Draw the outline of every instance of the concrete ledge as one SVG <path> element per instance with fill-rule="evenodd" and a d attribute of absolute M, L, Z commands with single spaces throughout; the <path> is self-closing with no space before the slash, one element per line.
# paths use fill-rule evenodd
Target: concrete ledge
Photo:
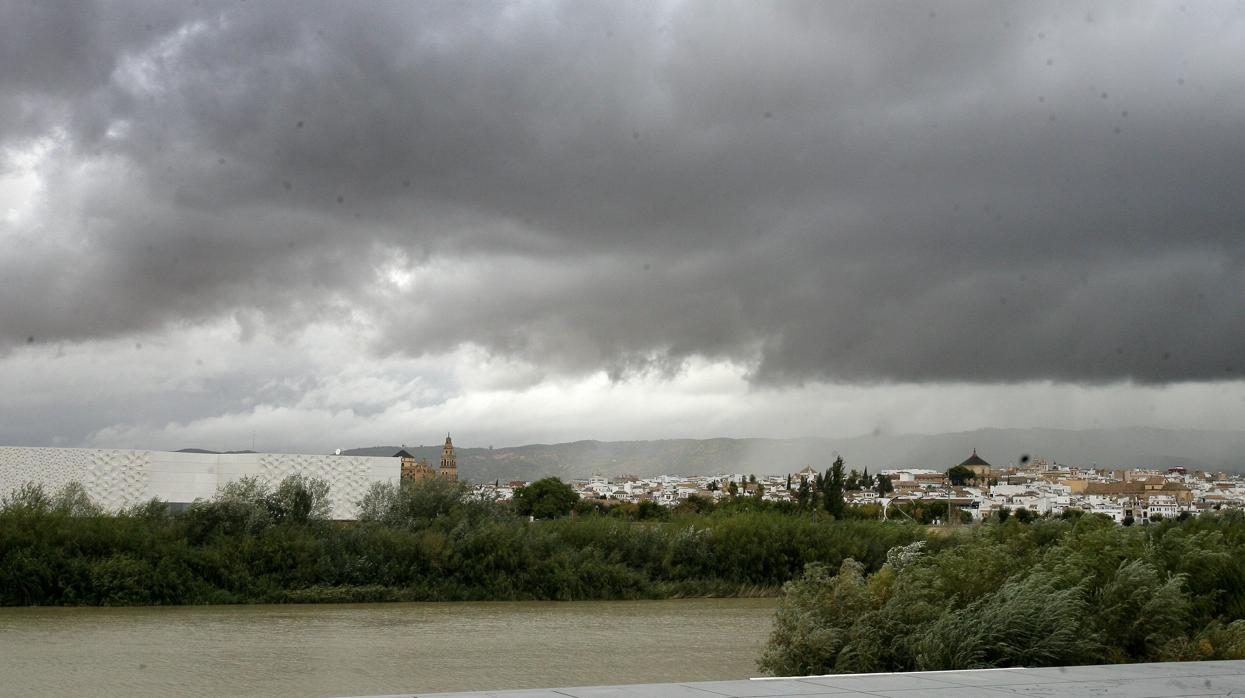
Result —
<path fill-rule="evenodd" d="M 1245 660 L 1205 662 L 1186 662 L 976 670 L 765 678 L 729 681 L 651 684 L 443 693 L 400 694 L 375 698 L 773 698 L 793 696 L 833 696 L 837 698 L 873 697 L 994 698 L 1002 696 L 1040 696 L 1158 698 L 1237 695 L 1245 694 Z"/>

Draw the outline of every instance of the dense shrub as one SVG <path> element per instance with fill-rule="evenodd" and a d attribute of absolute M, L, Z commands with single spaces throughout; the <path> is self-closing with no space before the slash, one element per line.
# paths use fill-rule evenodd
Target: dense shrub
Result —
<path fill-rule="evenodd" d="M 785 585 L 774 630 L 760 663 L 763 669 L 782 675 L 885 671 L 936 670 L 1245 657 L 1245 520 L 1236 513 L 1166 521 L 1146 527 L 1120 527 L 1101 516 L 1088 515 L 1021 525 L 1016 518 L 963 530 L 957 537 L 894 549 L 876 573 L 850 558 L 835 568 L 820 562 L 807 565 L 801 576 Z"/>
<path fill-rule="evenodd" d="M 889 549 L 923 537 L 922 527 L 873 521 L 831 521 L 750 497 L 718 507 L 705 499 L 676 512 L 659 506 L 582 507 L 575 517 L 530 521 L 509 507 L 473 499 L 465 486 L 436 479 L 372 487 L 360 503 L 359 522 L 326 522 L 328 491 L 323 482 L 293 477 L 272 488 L 253 478 L 231 482 L 210 500 L 196 502 L 178 516 L 154 501 L 113 514 L 101 513 L 75 488 L 51 495 L 32 485 L 7 496 L 0 507 L 0 605 L 59 604 L 159 604 L 394 600 L 610 599 L 772 593 L 814 561 L 836 566 L 851 557 L 871 572 L 881 567 Z"/>

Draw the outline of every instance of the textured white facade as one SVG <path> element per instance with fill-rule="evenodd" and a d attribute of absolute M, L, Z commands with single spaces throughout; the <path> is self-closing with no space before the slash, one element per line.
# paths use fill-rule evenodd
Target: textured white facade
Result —
<path fill-rule="evenodd" d="M 80 482 L 94 501 L 112 510 L 147 501 L 154 497 L 171 502 L 193 502 L 196 498 L 211 498 L 219 486 L 245 476 L 253 476 L 273 486 L 289 475 L 300 474 L 325 479 L 329 484 L 333 519 L 351 519 L 356 517 L 356 504 L 373 482 L 397 482 L 400 475 L 399 458 L 265 453 L 239 454 L 205 454 L 121 449 L 0 447 L 0 493 L 5 494 L 27 482 L 41 483 L 50 494 L 72 481 Z"/>

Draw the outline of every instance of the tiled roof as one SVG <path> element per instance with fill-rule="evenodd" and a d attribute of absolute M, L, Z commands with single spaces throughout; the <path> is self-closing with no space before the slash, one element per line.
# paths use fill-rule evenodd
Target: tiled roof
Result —
<path fill-rule="evenodd" d="M 978 456 L 976 450 L 974 449 L 971 456 L 960 464 L 962 466 L 985 466 L 990 467 L 990 464 Z"/>

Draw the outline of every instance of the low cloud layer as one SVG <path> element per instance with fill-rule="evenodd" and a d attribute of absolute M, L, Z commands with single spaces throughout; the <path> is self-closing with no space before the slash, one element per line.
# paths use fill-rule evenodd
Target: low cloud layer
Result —
<path fill-rule="evenodd" d="M 752 386 L 769 390 L 808 384 L 1065 383 L 1075 385 L 1213 383 L 1238 379 L 1245 362 L 1245 75 L 1237 66 L 1245 39 L 1245 7 L 1236 2 L 1136 4 L 711 2 L 621 3 L 207 3 L 13 4 L 0 8 L 0 361 L 37 349 L 166 337 L 229 323 L 243 342 L 259 333 L 290 336 L 322 324 L 358 328 L 352 355 L 378 361 L 430 360 L 466 350 L 524 367 L 515 383 L 676 375 L 690 366 L 721 363 L 739 367 Z"/>
<path fill-rule="evenodd" d="M 189 447 L 330 453 L 333 449 L 377 445 L 437 443 L 448 430 L 462 446 L 568 442 L 582 439 L 635 440 L 667 438 L 845 436 L 969 431 L 983 427 L 1109 428 L 1145 425 L 1179 429 L 1237 429 L 1245 406 L 1245 385 L 1241 381 L 1152 386 L 1114 384 L 1101 387 L 1032 382 L 1009 385 L 902 383 L 885 386 L 811 383 L 803 387 L 760 386 L 748 380 L 746 366 L 695 359 L 674 377 L 651 373 L 613 381 L 604 371 L 573 378 L 551 375 L 535 365 L 499 359 L 472 347 L 441 355 L 373 357 L 354 353 L 362 327 L 319 324 L 294 333 L 257 331 L 247 342 L 238 341 L 239 325 L 232 321 L 191 328 L 176 333 L 18 349 L 0 365 L 0 444 L 170 449 Z"/>

